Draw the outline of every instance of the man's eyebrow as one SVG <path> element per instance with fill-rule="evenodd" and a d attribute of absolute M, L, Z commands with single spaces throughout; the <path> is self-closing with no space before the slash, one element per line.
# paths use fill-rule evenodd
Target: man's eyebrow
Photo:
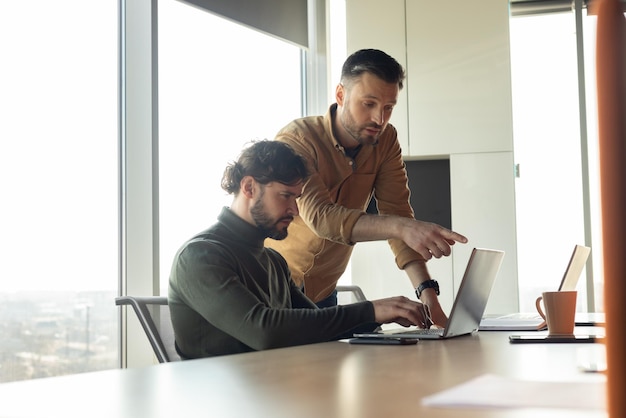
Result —
<path fill-rule="evenodd" d="M 279 192 L 291 195 L 298 195 L 298 196 L 302 194 L 301 192 L 299 193 L 294 192 L 289 189 L 294 186 L 296 185 L 292 185 L 281 183 L 284 186 L 286 186 Z"/>
<path fill-rule="evenodd" d="M 383 101 L 377 96 L 372 94 L 368 94 L 363 96 L 364 99 L 373 99 L 379 101 Z M 385 103 L 388 104 L 397 104 L 397 100 L 392 100 L 392 101 Z"/>

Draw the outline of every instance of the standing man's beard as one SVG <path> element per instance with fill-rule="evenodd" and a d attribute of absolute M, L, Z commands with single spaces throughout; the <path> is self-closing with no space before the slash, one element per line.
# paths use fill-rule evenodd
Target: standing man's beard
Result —
<path fill-rule="evenodd" d="M 261 195 L 250 211 L 252 217 L 257 227 L 263 232 L 266 237 L 278 240 L 282 240 L 286 238 L 288 234 L 287 227 L 281 230 L 276 227 L 279 222 L 287 220 L 291 221 L 293 217 L 287 217 L 281 218 L 274 222 L 275 221 L 268 217 L 264 209 L 264 205 L 261 199 L 263 195 L 261 192 Z"/>
<path fill-rule="evenodd" d="M 343 112 L 339 118 L 339 120 L 345 131 L 355 140 L 361 145 L 368 144 L 373 145 L 377 145 L 380 135 L 382 131 L 376 136 L 374 137 L 370 135 L 365 136 L 360 133 L 367 127 L 381 128 L 382 127 L 374 123 L 364 126 L 358 126 L 355 121 L 348 107 L 348 102 L 346 102 Z"/>

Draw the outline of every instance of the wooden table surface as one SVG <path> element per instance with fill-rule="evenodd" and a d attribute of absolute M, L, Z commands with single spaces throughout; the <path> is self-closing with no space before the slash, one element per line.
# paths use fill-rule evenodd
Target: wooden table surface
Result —
<path fill-rule="evenodd" d="M 342 341 L 197 360 L 156 365 L 143 368 L 98 372 L 4 384 L 0 384 L 0 417 L 182 417 L 269 417 L 273 418 L 310 417 L 433 417 L 498 418 L 551 417 L 608 417 L 605 410 L 545 409 L 508 408 L 504 409 L 429 407 L 421 405 L 422 398 L 488 373 L 505 377 L 544 381 L 606 382 L 606 376 L 601 373 L 586 373 L 580 370 L 581 360 L 602 357 L 604 350 L 603 344 L 535 344 L 513 345 L 508 342 L 509 332 L 483 332 L 474 335 L 439 341 L 422 341 L 412 346 L 351 345 Z"/>

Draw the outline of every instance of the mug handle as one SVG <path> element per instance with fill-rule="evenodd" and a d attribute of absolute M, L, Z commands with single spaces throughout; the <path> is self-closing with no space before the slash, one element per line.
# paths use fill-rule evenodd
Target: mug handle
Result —
<path fill-rule="evenodd" d="M 540 296 L 536 299 L 536 308 L 541 317 L 545 320 L 546 320 L 546 316 L 541 307 L 541 303 L 543 298 L 544 297 Z"/>
<path fill-rule="evenodd" d="M 539 325 L 538 329 L 542 329 L 546 327 L 547 326 L 546 321 L 546 316 L 541 307 L 541 303 L 544 297 L 540 296 L 536 299 L 536 308 L 539 314 L 543 319 L 544 320 L 540 326 Z"/>

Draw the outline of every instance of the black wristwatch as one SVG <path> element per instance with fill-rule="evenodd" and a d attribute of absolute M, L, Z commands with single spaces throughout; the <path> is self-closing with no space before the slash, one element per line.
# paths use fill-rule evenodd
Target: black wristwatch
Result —
<path fill-rule="evenodd" d="M 415 291 L 417 298 L 420 299 L 422 293 L 425 289 L 429 288 L 433 288 L 438 296 L 439 294 L 440 296 L 440 291 L 438 283 L 436 280 L 429 279 L 420 284 Z"/>

